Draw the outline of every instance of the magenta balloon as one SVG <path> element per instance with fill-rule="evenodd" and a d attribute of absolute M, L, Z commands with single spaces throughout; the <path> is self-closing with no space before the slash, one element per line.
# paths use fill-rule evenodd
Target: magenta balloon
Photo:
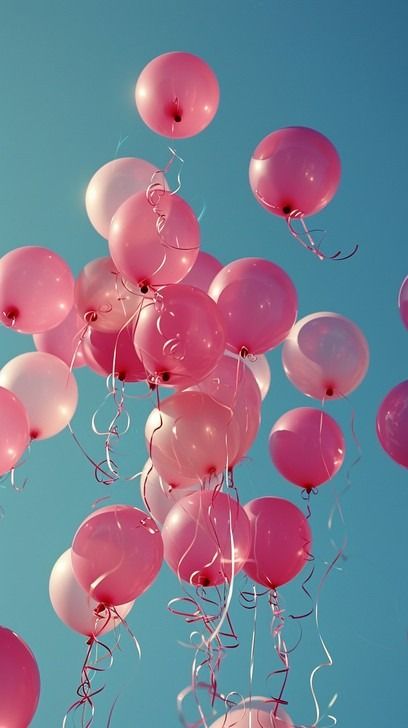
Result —
<path fill-rule="evenodd" d="M 142 301 L 142 297 L 137 293 L 130 292 L 123 283 L 121 277 L 112 261 L 109 257 L 95 259 L 88 263 L 82 270 L 75 284 L 75 305 L 82 320 L 91 325 L 93 329 L 104 332 L 118 331 L 131 320 Z"/>
<path fill-rule="evenodd" d="M 223 355 L 225 347 L 224 321 L 215 302 L 202 290 L 181 284 L 173 284 L 161 288 L 155 302 L 145 301 L 135 328 L 134 341 L 136 351 L 152 382 L 174 387 L 185 388 L 201 380 L 211 372 Z"/>
<path fill-rule="evenodd" d="M 173 571 L 183 580 L 195 585 L 212 586 L 231 581 L 232 576 L 242 569 L 248 556 L 250 545 L 250 531 L 249 522 L 244 510 L 236 501 L 224 493 L 218 492 L 199 491 L 185 497 L 173 506 L 164 523 L 162 533 L 164 548 L 164 558 Z M 233 539 L 234 562 L 232 560 L 231 539 Z"/>
<path fill-rule="evenodd" d="M 97 636 L 107 633 L 120 625 L 120 619 L 116 615 L 102 612 L 96 616 L 95 611 L 99 604 L 82 588 L 75 577 L 72 566 L 71 549 L 67 549 L 57 560 L 51 572 L 49 583 L 49 596 L 54 610 L 63 623 L 71 629 L 86 636 Z M 117 606 L 117 611 L 122 620 L 126 617 L 135 602 L 131 601 L 126 604 Z"/>
<path fill-rule="evenodd" d="M 251 501 L 245 505 L 245 510 L 249 518 L 251 526 L 251 548 L 247 563 L 244 568 L 245 573 L 256 582 L 272 589 L 276 588 L 290 581 L 301 571 L 309 557 L 311 550 L 312 536 L 306 519 L 301 510 L 292 503 L 284 499 L 273 497 L 263 497 Z"/>
<path fill-rule="evenodd" d="M 252 697 L 241 701 L 226 714 L 218 718 L 215 722 L 211 724 L 210 728 L 293 728 L 293 724 L 290 718 L 283 710 L 280 705 L 276 711 L 276 703 L 269 698 L 257 697 Z"/>
<path fill-rule="evenodd" d="M 37 708 L 40 692 L 40 676 L 36 659 L 28 646 L 16 633 L 5 627 L 0 627 L 0 726 L 7 728 L 28 728 L 33 718 Z"/>
<path fill-rule="evenodd" d="M 296 323 L 284 344 L 282 352 L 282 361 L 285 372 L 292 384 L 305 394 L 321 401 L 326 397 L 338 398 L 348 394 L 358 386 L 365 376 L 369 362 L 369 351 L 367 342 L 362 332 L 353 322 L 341 315 L 329 312 L 318 312 L 305 317 Z"/>
<path fill-rule="evenodd" d="M 176 393 L 162 402 L 159 409 L 155 408 L 147 419 L 145 433 L 147 450 L 157 471 L 165 481 L 173 487 L 189 485 L 205 481 L 213 476 L 222 472 L 234 461 L 239 445 L 239 433 L 237 424 L 233 422 L 230 409 L 221 405 L 208 395 L 200 392 L 185 391 Z"/>
<path fill-rule="evenodd" d="M 124 604 L 135 599 L 148 589 L 158 575 L 163 559 L 163 544 L 161 536 L 154 521 L 143 511 L 127 505 L 113 505 L 97 510 L 86 518 L 77 530 L 72 543 L 72 563 L 74 574 L 80 584 L 95 600 L 108 606 Z"/>
<path fill-rule="evenodd" d="M 199 288 L 207 293 L 211 283 L 216 274 L 223 268 L 222 264 L 213 256 L 201 250 L 200 250 L 197 258 L 193 266 L 185 278 L 183 278 L 183 284 L 192 286 Z"/>
<path fill-rule="evenodd" d="M 34 344 L 38 351 L 55 355 L 70 367 L 78 368 L 86 365 L 85 362 L 81 337 L 82 332 L 84 329 L 84 323 L 79 316 L 75 307 L 73 307 L 67 317 L 57 326 L 51 330 L 33 335 Z"/>
<path fill-rule="evenodd" d="M 20 400 L 12 392 L 0 386 L 0 475 L 5 474 L 13 468 L 19 460 L 28 445 L 30 440 L 29 429 L 29 422 L 27 412 Z"/>
<path fill-rule="evenodd" d="M 399 291 L 398 302 L 400 313 L 401 318 L 406 328 L 408 329 L 408 276 L 406 276 L 403 282 Z"/>
<path fill-rule="evenodd" d="M 105 164 L 94 174 L 87 187 L 85 199 L 86 210 L 91 223 L 101 236 L 108 239 L 111 221 L 113 216 L 121 205 L 130 197 L 139 192 L 146 191 L 159 168 L 144 160 L 131 157 L 126 157 L 113 160 Z"/>
<path fill-rule="evenodd" d="M 273 132 L 264 138 L 257 146 L 250 161 L 249 178 L 253 193 L 258 202 L 270 212 L 285 217 L 296 211 L 307 216 L 318 212 L 328 204 L 336 192 L 340 181 L 341 171 L 341 162 L 335 147 L 323 134 L 310 128 L 302 127 L 288 127 Z"/>
<path fill-rule="evenodd" d="M 133 323 L 121 331 L 116 333 L 102 332 L 90 328 L 84 340 L 84 347 L 85 361 L 90 368 L 95 369 L 95 361 L 97 366 L 97 372 L 106 376 L 110 375 L 114 371 L 119 380 L 133 382 L 146 380 L 146 372 L 135 350 L 133 340 Z"/>
<path fill-rule="evenodd" d="M 117 268 L 126 279 L 142 288 L 146 286 L 159 286 L 181 281 L 193 266 L 198 254 L 200 242 L 200 230 L 198 221 L 192 209 L 179 195 L 163 192 L 156 212 L 144 192 L 131 196 L 118 210 L 112 220 L 109 237 L 109 247 L 112 258 Z"/>
<path fill-rule="evenodd" d="M 224 317 L 227 348 L 238 354 L 243 350 L 250 354 L 259 354 L 278 346 L 287 336 L 296 319 L 297 311 L 297 293 L 292 281 L 283 269 L 271 262 L 260 258 L 245 258 L 234 261 L 225 267 L 215 276 L 209 290 L 209 294 L 217 303 Z"/>
<path fill-rule="evenodd" d="M 180 52 L 169 52 L 156 57 L 145 66 L 136 83 L 135 98 L 137 109 L 145 124 L 161 135 L 174 138 L 186 138 L 197 134 L 207 127 L 215 115 L 219 104 L 219 88 L 217 79 L 211 68 L 200 58 L 190 53 Z"/>
<path fill-rule="evenodd" d="M 272 461 L 281 474 L 292 483 L 306 489 L 312 489 L 331 479 L 339 471 L 344 459 L 345 443 L 341 429 L 334 419 L 322 410 L 306 407 L 291 410 L 282 415 L 273 426 L 269 439 L 269 448 Z"/>
<path fill-rule="evenodd" d="M 150 459 L 148 459 L 141 474 L 140 483 L 141 496 L 147 509 L 156 522 L 161 526 L 172 507 L 182 498 L 198 489 L 198 485 L 186 488 L 179 487 L 175 488 L 168 485 L 160 476 L 154 467 Z"/>
<path fill-rule="evenodd" d="M 66 262 L 52 250 L 36 246 L 28 246 L 14 249 L 0 258 L 0 320 L 2 324 L 23 333 L 34 333 L 46 331 L 60 324 L 68 314 L 73 305 L 74 291 L 74 278 Z"/>
<path fill-rule="evenodd" d="M 58 358 L 50 354 L 39 352 L 29 352 L 20 355 L 9 361 L 0 371 L 0 386 L 10 390 L 20 399 L 27 412 L 31 439 L 45 439 L 51 437 L 61 431 L 70 421 L 76 409 L 78 397 L 77 384 L 67 365 Z"/>
<path fill-rule="evenodd" d="M 379 407 L 376 421 L 377 433 L 380 443 L 389 456 L 396 462 L 404 467 L 408 467 L 408 379 L 395 386 L 386 396 Z"/>

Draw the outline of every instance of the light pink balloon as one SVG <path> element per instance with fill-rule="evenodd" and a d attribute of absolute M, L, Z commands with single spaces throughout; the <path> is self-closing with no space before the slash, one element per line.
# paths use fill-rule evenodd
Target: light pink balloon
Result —
<path fill-rule="evenodd" d="M 148 459 L 141 474 L 140 482 L 141 496 L 147 509 L 158 525 L 162 525 L 168 513 L 175 504 L 182 498 L 198 489 L 198 485 L 187 488 L 175 488 L 168 485 L 159 475 L 153 465 L 150 459 Z"/>
<path fill-rule="evenodd" d="M 212 371 L 223 355 L 225 344 L 224 321 L 214 301 L 202 290 L 182 284 L 172 284 L 160 289 L 155 302 L 145 301 L 136 325 L 134 337 L 135 349 L 149 376 L 150 381 L 172 387 L 185 388 L 200 381 Z"/>
<path fill-rule="evenodd" d="M 14 393 L 0 386 L 0 476 L 11 470 L 17 463 L 30 442 L 28 415 L 24 406 Z"/>
<path fill-rule="evenodd" d="M 204 586 L 211 586 L 231 581 L 231 577 L 242 569 L 248 556 L 250 545 L 250 533 L 249 522 L 244 510 L 236 501 L 224 493 L 218 492 L 199 491 L 185 497 L 173 506 L 164 523 L 162 533 L 164 548 L 164 558 L 173 571 L 183 580 L 192 584 Z"/>
<path fill-rule="evenodd" d="M 143 290 L 151 286 L 155 287 L 181 281 L 187 274 L 197 258 L 200 242 L 200 230 L 198 221 L 192 209 L 180 196 L 164 191 L 154 209 L 146 195 L 142 192 L 131 197 L 121 205 L 112 219 L 109 237 L 109 250 L 116 267 L 125 278 Z"/>
<path fill-rule="evenodd" d="M 405 326 L 408 330 L 408 276 L 406 276 L 403 282 L 399 291 L 398 300 L 398 304 L 401 318 Z"/>
<path fill-rule="evenodd" d="M 101 167 L 92 177 L 86 190 L 85 203 L 87 213 L 91 223 L 101 236 L 108 239 L 111 221 L 113 216 L 120 206 L 130 197 L 139 192 L 145 192 L 159 169 L 146 160 L 130 157 L 125 157 L 110 161 Z"/>
<path fill-rule="evenodd" d="M 253 500 L 246 504 L 244 508 L 249 518 L 251 526 L 251 549 L 244 570 L 247 575 L 256 582 L 270 588 L 275 589 L 293 579 L 303 568 L 311 552 L 312 537 L 308 523 L 301 510 L 292 503 L 284 499 L 273 497 L 264 497 Z"/>
<path fill-rule="evenodd" d="M 0 626 L 0 726 L 7 728 L 28 728 L 36 711 L 40 694 L 40 674 L 36 660 L 31 650 L 19 635 L 7 628 Z"/>
<path fill-rule="evenodd" d="M 306 489 L 312 489 L 331 479 L 339 470 L 344 460 L 345 444 L 342 432 L 339 426 L 331 416 L 321 410 L 306 407 L 291 410 L 282 415 L 273 426 L 269 438 L 269 450 L 273 463 L 283 476 L 292 483 Z"/>
<path fill-rule="evenodd" d="M 282 268 L 269 261 L 258 258 L 245 258 L 234 261 L 223 268 L 214 278 L 209 289 L 209 294 L 217 303 L 224 317 L 227 348 L 236 353 L 261 354 L 277 346 L 286 338 L 296 319 L 297 311 L 297 293 L 292 281 Z"/>
<path fill-rule="evenodd" d="M 219 88 L 217 79 L 211 68 L 200 58 L 190 53 L 180 52 L 169 52 L 156 57 L 145 66 L 136 83 L 135 98 L 137 109 L 144 122 L 155 132 L 168 137 L 177 138 L 190 137 L 199 133 L 211 122 L 216 113 L 219 102 Z"/>
<path fill-rule="evenodd" d="M 244 360 L 245 364 L 254 376 L 260 391 L 262 400 L 264 400 L 269 391 L 271 382 L 271 373 L 268 361 L 266 355 L 260 354 L 253 358 L 245 357 Z M 239 355 L 227 350 L 224 354 L 235 358 L 239 358 Z"/>
<path fill-rule="evenodd" d="M 378 438 L 382 446 L 389 456 L 396 462 L 404 467 L 408 467 L 408 379 L 393 387 L 382 401 L 377 414 L 376 425 Z"/>
<path fill-rule="evenodd" d="M 9 361 L 0 371 L 0 386 L 10 390 L 18 397 L 25 408 L 28 416 L 31 439 L 45 439 L 51 437 L 61 431 L 70 421 L 76 409 L 78 397 L 78 391 L 76 381 L 66 364 L 58 358 L 50 354 L 39 352 L 29 352 L 20 355 Z"/>
<path fill-rule="evenodd" d="M 204 251 L 200 250 L 197 258 L 193 266 L 185 278 L 183 278 L 183 284 L 193 286 L 199 288 L 207 293 L 211 283 L 216 274 L 222 269 L 223 265 L 213 256 Z"/>
<path fill-rule="evenodd" d="M 96 615 L 95 610 L 99 605 L 80 585 L 75 577 L 72 566 L 71 549 L 67 549 L 58 559 L 54 565 L 50 575 L 49 584 L 49 596 L 54 610 L 63 623 L 71 629 L 86 636 L 100 636 L 120 626 L 120 619 L 113 613 L 101 612 Z M 117 612 L 122 619 L 126 618 L 134 603 L 132 601 L 117 607 Z"/>
<path fill-rule="evenodd" d="M 90 327 L 84 339 L 84 352 L 86 364 L 92 369 L 96 369 L 97 373 L 107 376 L 115 372 L 117 377 L 122 381 L 136 382 L 145 380 L 147 375 L 143 365 L 136 352 L 133 341 L 133 323 L 119 332 L 112 333 L 97 331 Z"/>
<path fill-rule="evenodd" d="M 97 510 L 87 517 L 77 530 L 72 543 L 72 564 L 74 573 L 81 586 L 97 601 L 109 606 L 127 603 L 135 599 L 148 589 L 158 575 L 163 559 L 163 545 L 161 536 L 155 523 L 146 513 L 134 507 L 123 505 L 111 505 Z"/>
<path fill-rule="evenodd" d="M 219 717 L 215 722 L 211 724 L 210 728 L 293 728 L 293 724 L 290 718 L 280 706 L 276 709 L 276 703 L 269 698 L 257 697 L 252 697 L 241 701 L 225 715 Z"/>
<path fill-rule="evenodd" d="M 81 340 L 81 335 L 84 328 L 84 323 L 79 316 L 75 307 L 73 307 L 67 317 L 57 326 L 51 330 L 33 335 L 34 343 L 38 351 L 55 355 L 70 367 L 78 368 L 85 365 L 83 346 Z"/>
<path fill-rule="evenodd" d="M 318 131 L 304 127 L 287 127 L 273 132 L 264 138 L 257 146 L 250 161 L 249 178 L 253 193 L 258 202 L 271 213 L 285 217 L 296 211 L 306 216 L 317 213 L 328 204 L 336 192 L 340 181 L 341 165 L 339 155 L 330 140 Z"/>
<path fill-rule="evenodd" d="M 367 342 L 362 332 L 352 321 L 341 315 L 330 312 L 318 312 L 305 317 L 296 323 L 284 344 L 282 352 L 282 360 L 285 373 L 294 386 L 308 396 L 321 400 L 327 397 L 338 398 L 348 394 L 358 386 L 365 376 L 369 362 L 369 351 Z"/>
<path fill-rule="evenodd" d="M 53 251 L 39 246 L 27 246 L 14 249 L 0 258 L 0 323 L 22 333 L 34 333 L 46 331 L 60 324 L 68 314 L 73 306 L 74 288 L 73 274 L 65 261 Z"/>

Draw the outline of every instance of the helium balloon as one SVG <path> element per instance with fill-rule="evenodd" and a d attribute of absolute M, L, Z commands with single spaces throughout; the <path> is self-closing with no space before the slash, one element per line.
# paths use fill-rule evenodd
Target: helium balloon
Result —
<path fill-rule="evenodd" d="M 376 424 L 378 438 L 382 446 L 389 456 L 396 462 L 404 467 L 408 467 L 408 379 L 395 386 L 386 396 L 378 409 Z"/>
<path fill-rule="evenodd" d="M 37 708 L 40 692 L 40 676 L 36 659 L 27 644 L 16 633 L 5 627 L 0 627 L 0 726 L 7 728 L 28 728 L 33 718 Z"/>
<path fill-rule="evenodd" d="M 182 498 L 198 489 L 198 485 L 195 485 L 190 488 L 174 488 L 170 486 L 159 476 L 150 459 L 148 459 L 141 474 L 140 483 L 141 496 L 147 509 L 156 522 L 161 526 L 164 522 L 167 515 L 173 506 Z"/>
<path fill-rule="evenodd" d="M 279 705 L 276 710 L 276 702 L 269 698 L 257 697 L 253 697 L 242 700 L 224 715 L 219 717 L 215 722 L 211 724 L 210 728 L 293 728 L 293 723 L 289 717 Z"/>
<path fill-rule="evenodd" d="M 306 216 L 317 213 L 331 201 L 339 185 L 341 173 L 341 162 L 335 147 L 323 134 L 310 128 L 302 127 L 287 127 L 273 132 L 264 138 L 257 146 L 252 156 L 249 169 L 250 186 L 257 201 L 270 212 L 287 218 L 294 212 Z"/>
<path fill-rule="evenodd" d="M 200 250 L 197 258 L 193 266 L 185 278 L 183 278 L 183 284 L 193 286 L 199 288 L 207 293 L 211 283 L 216 274 L 223 268 L 222 264 L 213 256 L 201 250 Z"/>
<path fill-rule="evenodd" d="M 399 291 L 398 302 L 399 309 L 401 318 L 406 328 L 408 329 L 408 276 L 406 276 L 403 282 Z"/>
<path fill-rule="evenodd" d="M 86 364 L 92 369 L 105 376 L 111 375 L 114 370 L 117 377 L 122 381 L 134 382 L 146 380 L 146 371 L 135 350 L 133 342 L 133 323 L 116 333 L 98 331 L 90 327 L 84 339 L 84 353 Z"/>
<path fill-rule="evenodd" d="M 75 307 L 73 307 L 67 317 L 57 326 L 45 332 L 33 335 L 34 344 L 38 351 L 55 355 L 70 367 L 78 368 L 86 365 L 83 350 L 83 344 L 80 340 L 82 332 L 84 328 L 84 324 L 79 316 Z"/>
<path fill-rule="evenodd" d="M 215 115 L 219 104 L 219 88 L 217 79 L 211 68 L 200 58 L 190 53 L 178 52 L 169 52 L 156 57 L 145 66 L 136 83 L 135 98 L 137 109 L 144 122 L 155 132 L 164 136 L 175 138 L 186 138 L 197 134 L 207 127 Z"/>
<path fill-rule="evenodd" d="M 19 399 L 12 392 L 0 386 L 0 476 L 11 470 L 16 464 L 28 446 L 30 441 L 29 428 L 29 419 L 25 408 Z"/>
<path fill-rule="evenodd" d="M 318 312 L 305 317 L 296 323 L 285 342 L 282 351 L 282 360 L 285 373 L 294 386 L 308 396 L 313 397 L 321 401 L 326 398 L 337 398 L 347 395 L 357 387 L 365 376 L 369 362 L 369 351 L 367 342 L 362 332 L 352 321 L 341 315 L 329 312 Z"/>

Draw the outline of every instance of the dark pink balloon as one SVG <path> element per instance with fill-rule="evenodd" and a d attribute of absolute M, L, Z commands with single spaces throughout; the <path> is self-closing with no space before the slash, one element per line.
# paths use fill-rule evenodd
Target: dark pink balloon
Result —
<path fill-rule="evenodd" d="M 183 284 L 193 286 L 207 292 L 213 279 L 218 272 L 222 269 L 223 265 L 213 256 L 201 250 L 200 250 L 197 258 L 193 266 L 185 278 L 183 278 Z"/>
<path fill-rule="evenodd" d="M 171 487 L 162 479 L 154 467 L 150 459 L 148 459 L 141 474 L 140 483 L 141 496 L 146 508 L 157 523 L 161 525 L 163 524 L 167 515 L 173 506 L 182 498 L 188 494 L 196 491 L 200 487 L 197 485 L 191 486 L 191 488 Z"/>
<path fill-rule="evenodd" d="M 376 424 L 378 438 L 382 446 L 389 456 L 396 462 L 404 467 L 408 467 L 408 379 L 395 386 L 386 396 L 378 409 Z"/>
<path fill-rule="evenodd" d="M 331 479 L 338 471 L 344 460 L 345 443 L 341 429 L 334 419 L 329 415 L 321 410 L 305 407 L 291 410 L 282 415 L 273 426 L 269 439 L 269 448 L 272 461 L 281 474 L 292 483 L 306 489 L 312 489 Z"/>
<path fill-rule="evenodd" d="M 200 58 L 190 53 L 180 52 L 169 52 L 156 57 L 145 66 L 138 79 L 135 90 L 135 98 L 137 109 L 144 122 L 155 132 L 168 137 L 177 138 L 190 137 L 197 134 L 207 127 L 215 115 L 219 102 L 219 88 L 217 79 L 211 68 Z"/>
<path fill-rule="evenodd" d="M 160 569 L 163 558 L 163 545 L 161 536 L 154 521 L 143 511 L 127 505 L 112 505 L 98 510 L 87 517 L 77 530 L 72 543 L 72 565 L 75 576 L 83 588 L 94 599 L 109 606 L 124 604 L 133 600 L 146 591 L 155 579 Z"/>
<path fill-rule="evenodd" d="M 297 311 L 297 292 L 291 280 L 284 270 L 272 262 L 258 258 L 245 258 L 234 261 L 223 268 L 214 278 L 209 289 L 209 294 L 217 303 L 224 317 L 227 348 L 236 353 L 245 352 L 251 354 L 263 353 L 277 346 L 286 338 L 296 319 Z"/>
<path fill-rule="evenodd" d="M 203 290 L 182 284 L 173 284 L 161 288 L 154 302 L 145 301 L 135 328 L 134 341 L 136 351 L 152 382 L 174 387 L 185 388 L 201 380 L 211 372 L 223 355 L 225 347 L 224 321 L 219 310 L 213 300 Z"/>
<path fill-rule="evenodd" d="M 365 376 L 369 362 L 369 351 L 367 342 L 362 332 L 352 321 L 341 315 L 330 312 L 319 312 L 305 317 L 296 323 L 285 342 L 282 351 L 282 361 L 285 372 L 292 384 L 305 394 L 321 401 L 325 398 L 338 398 L 348 394 L 358 386 Z"/>
<path fill-rule="evenodd" d="M 276 709 L 276 704 L 271 698 L 261 697 L 253 697 L 242 700 L 225 715 L 220 716 L 215 722 L 211 724 L 210 728 L 293 728 L 293 724 L 290 718 L 280 706 Z"/>
<path fill-rule="evenodd" d="M 14 393 L 0 386 L 0 476 L 11 470 L 17 463 L 30 442 L 29 426 L 29 421 L 26 409 Z"/>
<path fill-rule="evenodd" d="M 0 726 L 7 728 L 28 728 L 36 711 L 40 694 L 40 675 L 36 659 L 28 646 L 16 633 L 5 627 L 0 627 Z"/>
<path fill-rule="evenodd" d="M 406 276 L 403 282 L 399 291 L 398 302 L 399 309 L 401 318 L 406 328 L 408 329 L 408 276 Z"/>
<path fill-rule="evenodd" d="M 335 147 L 323 134 L 310 128 L 302 127 L 288 127 L 273 132 L 264 138 L 257 146 L 252 156 L 249 169 L 250 184 L 254 195 L 258 202 L 270 212 L 287 218 L 291 213 L 298 212 L 306 216 L 316 213 L 326 206 L 334 196 L 339 185 L 341 173 L 341 162 Z"/>
<path fill-rule="evenodd" d="M 248 556 L 250 545 L 250 533 L 249 522 L 244 510 L 236 501 L 224 493 L 218 492 L 199 491 L 185 497 L 173 506 L 164 523 L 162 533 L 164 548 L 164 558 L 173 571 L 183 580 L 195 585 L 212 586 L 231 581 L 232 576 L 241 570 Z M 233 551 L 230 545 L 233 540 Z"/>
<path fill-rule="evenodd" d="M 142 381 L 146 379 L 146 371 L 135 350 L 133 339 L 133 323 L 121 331 L 113 333 L 96 331 L 91 326 L 84 339 L 84 353 L 86 364 L 100 374 L 107 376 L 114 372 L 120 380 L 132 382 Z"/>
<path fill-rule="evenodd" d="M 143 289 L 151 286 L 155 287 L 181 281 L 187 274 L 197 258 L 200 242 L 200 230 L 198 221 L 192 209 L 179 195 L 163 192 L 155 210 L 145 193 L 141 192 L 129 198 L 117 211 L 112 220 L 109 237 L 109 250 L 116 267 L 126 279 Z"/>
<path fill-rule="evenodd" d="M 84 329 L 84 323 L 79 316 L 75 307 L 73 307 L 67 317 L 63 320 L 61 324 L 50 330 L 42 333 L 34 334 L 33 338 L 37 351 L 52 354 L 56 356 L 63 361 L 70 367 L 78 368 L 86 365 L 85 364 L 81 335 Z"/>
<path fill-rule="evenodd" d="M 0 323 L 23 333 L 36 333 L 46 331 L 60 324 L 72 309 L 74 296 L 74 280 L 72 272 L 64 260 L 52 250 L 36 246 L 19 247 L 4 255 L 0 260 Z"/>
<path fill-rule="evenodd" d="M 293 579 L 303 568 L 311 552 L 312 536 L 307 520 L 300 509 L 292 503 L 284 499 L 273 497 L 263 497 L 251 501 L 245 505 L 245 510 L 249 518 L 251 526 L 251 549 L 244 570 L 248 576 L 256 582 L 270 588 L 275 589 Z"/>

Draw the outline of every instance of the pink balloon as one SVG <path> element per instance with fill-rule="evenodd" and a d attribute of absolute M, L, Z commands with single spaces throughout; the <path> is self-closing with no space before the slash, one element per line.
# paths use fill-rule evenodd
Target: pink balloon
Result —
<path fill-rule="evenodd" d="M 328 204 L 336 192 L 340 181 L 341 171 L 341 162 L 335 147 L 323 134 L 310 128 L 302 127 L 288 127 L 272 132 L 259 143 L 252 156 L 249 169 L 249 180 L 254 195 L 258 202 L 270 212 L 287 218 L 291 213 L 298 212 L 305 216 L 317 213 Z"/>
<path fill-rule="evenodd" d="M 292 384 L 308 396 L 321 400 L 327 397 L 338 398 L 346 395 L 357 387 L 365 376 L 369 362 L 369 351 L 367 342 L 362 332 L 353 322 L 341 315 L 329 312 L 313 313 L 298 321 L 293 328 L 283 346 L 282 359 L 285 372 Z"/>
<path fill-rule="evenodd" d="M 291 410 L 282 415 L 273 426 L 269 439 L 269 448 L 272 461 L 281 474 L 292 483 L 306 489 L 312 489 L 331 479 L 339 471 L 344 459 L 345 443 L 341 429 L 331 416 L 321 410 L 306 407 Z"/>
<path fill-rule="evenodd" d="M 154 467 L 150 459 L 148 459 L 141 474 L 140 482 L 141 496 L 147 509 L 156 522 L 161 526 L 172 507 L 182 498 L 198 489 L 198 485 L 188 488 L 175 488 L 168 485 L 160 476 Z"/>
<path fill-rule="evenodd" d="M 264 400 L 269 391 L 271 382 L 271 373 L 268 361 L 265 355 L 261 354 L 253 358 L 246 357 L 244 360 L 245 364 L 254 376 L 260 391 L 262 400 Z M 226 355 L 236 358 L 240 356 L 229 351 L 225 351 Z"/>
<path fill-rule="evenodd" d="M 386 396 L 379 407 L 376 421 L 377 433 L 380 443 L 389 456 L 396 462 L 404 467 L 408 467 L 408 379 L 395 386 Z"/>
<path fill-rule="evenodd" d="M 34 333 L 46 331 L 60 324 L 68 314 L 73 306 L 74 286 L 73 276 L 68 266 L 62 258 L 50 249 L 36 246 L 28 246 L 14 249 L 0 258 L 0 320 L 2 324 L 23 333 Z"/>
<path fill-rule="evenodd" d="M 144 192 L 131 196 L 117 211 L 112 219 L 109 237 L 109 250 L 116 267 L 125 278 L 141 288 L 144 293 L 151 286 L 155 287 L 181 281 L 193 266 L 198 254 L 200 242 L 200 230 L 198 221 L 192 209 L 180 196 L 163 191 L 158 202 L 154 208 Z"/>
<path fill-rule="evenodd" d="M 245 352 L 251 354 L 260 354 L 277 346 L 286 338 L 296 319 L 297 311 L 297 293 L 292 281 L 282 268 L 269 261 L 258 258 L 245 258 L 234 261 L 222 269 L 214 278 L 208 293 L 217 303 L 225 319 L 225 329 L 228 349 L 236 353 Z"/>
<path fill-rule="evenodd" d="M 204 392 L 183 391 L 175 394 L 161 402 L 160 409 L 156 408 L 150 413 L 146 423 L 145 432 L 147 450 L 157 471 L 164 480 L 173 487 L 191 485 L 208 480 L 215 475 L 226 470 L 234 460 L 239 446 L 239 433 L 237 424 L 233 422 L 230 409 L 221 405 Z"/>
<path fill-rule="evenodd" d="M 146 371 L 135 350 L 133 340 L 133 323 L 119 332 L 114 333 L 97 331 L 90 327 L 84 340 L 84 351 L 86 364 L 92 369 L 96 369 L 97 373 L 108 376 L 114 371 L 119 380 L 133 382 L 146 380 Z"/>
<path fill-rule="evenodd" d="M 242 569 L 248 556 L 250 545 L 250 531 L 248 519 L 243 508 L 234 500 L 224 493 L 218 492 L 199 491 L 185 497 L 173 506 L 164 523 L 162 533 L 164 548 L 164 558 L 173 571 L 183 580 L 192 584 L 204 586 L 213 586 L 228 581 Z M 232 559 L 231 538 L 233 542 L 234 559 Z"/>
<path fill-rule="evenodd" d="M 162 287 L 157 295 L 155 302 L 145 301 L 135 328 L 134 341 L 136 351 L 148 374 L 151 382 L 168 386 L 185 388 L 201 380 L 209 374 L 223 355 L 225 345 L 224 322 L 217 306 L 207 294 L 199 289 L 181 284 Z"/>
<path fill-rule="evenodd" d="M 86 210 L 91 223 L 101 236 L 108 239 L 111 221 L 113 216 L 121 205 L 130 197 L 139 192 L 146 191 L 159 168 L 144 160 L 131 157 L 126 157 L 113 160 L 105 164 L 94 174 L 87 187 L 85 199 Z"/>
<path fill-rule="evenodd" d="M 242 700 L 225 715 L 219 717 L 215 722 L 211 724 L 210 728 L 293 728 L 293 723 L 289 717 L 279 705 L 278 709 L 275 716 L 276 703 L 269 698 L 257 697 L 253 697 Z"/>
<path fill-rule="evenodd" d="M 5 627 L 0 627 L 0 725 L 5 728 L 28 728 L 33 718 L 37 708 L 40 692 L 40 676 L 36 659 L 28 646 L 16 633 Z"/>
<path fill-rule="evenodd" d="M 145 124 L 158 134 L 174 138 L 186 138 L 197 134 L 207 127 L 215 115 L 219 104 L 219 88 L 217 79 L 211 68 L 200 58 L 190 53 L 178 52 L 169 52 L 156 57 L 145 66 L 136 83 L 135 98 L 137 109 Z"/>
<path fill-rule="evenodd" d="M 98 612 L 96 616 L 95 611 L 99 605 L 80 585 L 75 577 L 72 566 L 71 549 L 67 549 L 58 559 L 52 569 L 49 582 L 49 596 L 54 610 L 63 623 L 71 629 L 86 636 L 100 636 L 120 626 L 120 619 L 113 613 Z M 117 607 L 117 612 L 124 620 L 135 602 L 132 601 Z"/>
<path fill-rule="evenodd" d="M 21 402 L 12 392 L 0 386 L 0 475 L 5 474 L 13 468 L 19 460 L 28 445 L 30 440 L 28 415 L 25 408 Z"/>
<path fill-rule="evenodd" d="M 33 335 L 34 343 L 38 351 L 55 355 L 70 367 L 78 368 L 86 365 L 85 362 L 82 342 L 80 341 L 82 332 L 84 328 L 84 323 L 78 315 L 76 308 L 73 307 L 67 317 L 57 326 L 51 330 Z"/>
<path fill-rule="evenodd" d="M 10 390 L 20 399 L 27 412 L 31 439 L 45 439 L 51 437 L 61 431 L 70 421 L 76 409 L 78 397 L 77 384 L 67 365 L 58 358 L 50 354 L 39 352 L 29 352 L 20 355 L 9 361 L 0 371 L 0 386 Z"/>
<path fill-rule="evenodd" d="M 108 606 L 124 604 L 135 599 L 148 589 L 158 575 L 163 559 L 163 545 L 161 536 L 154 521 L 144 512 L 134 507 L 123 505 L 113 505 L 99 509 L 87 517 L 77 530 L 72 543 L 72 563 L 74 574 L 80 584 L 95 600 Z"/>
<path fill-rule="evenodd" d="M 95 259 L 88 263 L 82 270 L 76 282 L 75 289 L 75 304 L 82 320 L 91 325 L 93 329 L 104 332 L 118 331 L 130 321 L 141 304 L 143 299 L 138 292 L 131 292 L 123 283 L 121 277 L 112 261 L 109 257 Z"/>
<path fill-rule="evenodd" d="M 312 536 L 306 519 L 302 512 L 292 503 L 284 499 L 273 497 L 263 497 L 251 501 L 245 505 L 245 510 L 249 518 L 251 526 L 251 548 L 247 562 L 244 568 L 245 573 L 256 582 L 270 588 L 275 589 L 293 579 L 303 569 L 311 551 Z"/>
<path fill-rule="evenodd" d="M 400 313 L 401 318 L 406 328 L 408 329 L 408 276 L 406 276 L 403 282 L 399 291 L 398 302 Z"/>
<path fill-rule="evenodd" d="M 216 274 L 223 268 L 222 264 L 213 256 L 201 250 L 200 250 L 197 258 L 193 266 L 185 278 L 183 278 L 183 284 L 199 288 L 207 293 L 211 283 Z"/>

